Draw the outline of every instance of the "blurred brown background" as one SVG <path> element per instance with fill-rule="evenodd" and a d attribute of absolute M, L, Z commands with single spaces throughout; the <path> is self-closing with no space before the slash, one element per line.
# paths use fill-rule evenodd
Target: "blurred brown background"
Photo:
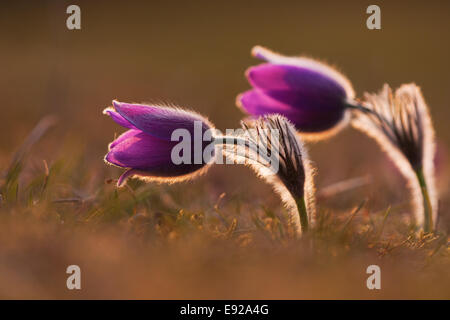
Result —
<path fill-rule="evenodd" d="M 124 131 L 101 112 L 114 99 L 129 102 L 169 102 L 193 109 L 207 116 L 220 129 L 237 128 L 243 115 L 235 106 L 235 95 L 249 88 L 243 72 L 250 66 L 261 63 L 249 55 L 253 45 L 262 45 L 286 55 L 307 55 L 336 65 L 352 82 L 360 98 L 364 91 L 378 91 L 386 81 L 393 87 L 413 81 L 421 87 L 431 110 L 438 139 L 437 175 L 441 197 L 440 206 L 444 225 L 448 230 L 450 135 L 449 117 L 450 113 L 450 1 L 119 1 L 5 1 L 0 4 L 0 172 L 7 166 L 14 152 L 40 118 L 48 114 L 58 115 L 59 122 L 33 150 L 29 165 L 41 173 L 43 158 L 50 164 L 59 159 L 82 159 L 83 167 L 76 176 L 71 177 L 73 186 L 88 195 L 106 178 L 117 178 L 121 170 L 104 164 L 102 159 L 114 134 Z M 321 278 L 321 270 L 314 271 L 320 284 L 336 278 L 339 285 L 325 292 L 317 283 L 301 284 L 308 276 L 302 273 L 294 282 L 290 272 L 298 276 L 297 264 L 277 263 L 277 252 L 266 269 L 255 274 L 253 269 L 236 266 L 236 270 L 229 269 L 228 260 L 209 254 L 200 246 L 193 256 L 184 256 L 182 246 L 163 264 L 150 253 L 143 259 L 140 251 L 133 251 L 114 236 L 85 237 L 73 238 L 72 232 L 41 228 L 22 230 L 20 223 L 9 232 L 3 233 L 3 240 L 17 237 L 30 245 L 24 250 L 11 241 L 6 252 L 15 252 L 6 262 L 3 281 L 8 282 L 3 297 L 49 297 L 59 296 L 50 289 L 42 290 L 37 283 L 45 279 L 48 286 L 65 281 L 66 274 L 49 271 L 55 263 L 65 266 L 75 260 L 86 265 L 100 256 L 97 273 L 86 273 L 93 284 L 83 297 L 222 298 L 376 297 L 363 288 L 365 262 L 351 259 L 339 265 L 340 271 Z M 371 176 L 371 183 L 334 198 L 319 200 L 320 207 L 350 210 L 367 197 L 371 212 L 383 211 L 387 206 L 406 202 L 409 196 L 403 180 L 372 140 L 350 128 L 327 141 L 309 145 L 311 156 L 318 169 L 316 183 L 319 191 L 324 187 L 349 178 Z M 198 188 L 186 188 L 186 184 L 169 186 L 183 194 L 179 205 L 189 209 L 203 209 L 206 203 L 212 207 L 223 191 L 230 197 L 242 195 L 248 205 L 281 206 L 278 197 L 248 169 L 236 166 L 214 166 L 207 175 L 189 184 Z M 389 276 L 401 280 L 387 284 L 390 289 L 383 297 L 427 297 L 448 295 L 448 288 L 437 279 L 425 280 L 433 289 L 408 294 L 409 276 L 402 276 L 403 266 Z M 125 261 L 129 261 L 130 273 L 137 275 L 133 283 L 123 273 L 117 281 L 130 286 L 120 292 L 111 291 L 107 285 L 115 271 L 122 272 Z M 69 31 L 66 27 L 66 9 L 71 3 L 81 6 L 81 30 Z M 381 8 L 382 30 L 366 29 L 366 7 L 377 3 Z M 201 263 L 184 272 L 177 267 L 181 264 L 190 265 L 194 256 Z M 267 263 L 264 253 L 254 260 L 254 265 L 263 266 Z M 208 277 L 201 281 L 188 275 L 206 271 Z M 104 265 L 111 267 L 110 273 L 102 274 Z M 63 256 L 67 248 L 73 252 L 73 256 Z M 190 294 L 188 288 L 196 286 L 198 291 Z M 13 270 L 29 270 L 11 276 Z M 358 278 L 346 292 L 348 282 Z M 233 256 L 235 248 L 231 248 L 226 256 Z M 272 291 L 265 291 L 265 280 Z M 65 290 L 60 296 L 71 297 Z"/>

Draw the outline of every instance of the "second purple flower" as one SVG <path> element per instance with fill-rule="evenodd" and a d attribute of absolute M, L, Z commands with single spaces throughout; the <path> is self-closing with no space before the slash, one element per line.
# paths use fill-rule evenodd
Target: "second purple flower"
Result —
<path fill-rule="evenodd" d="M 300 133 L 311 134 L 315 137 L 320 133 L 328 133 L 336 131 L 347 123 L 349 118 L 348 108 L 349 104 L 353 104 L 355 93 L 349 80 L 335 69 L 327 65 L 312 59 L 301 57 L 287 57 L 277 54 L 259 46 L 255 46 L 252 51 L 253 55 L 268 62 L 248 69 L 246 75 L 253 89 L 238 95 L 237 104 L 247 113 L 253 116 L 257 116 L 269 114 L 279 114 L 284 116 L 292 122 Z"/>

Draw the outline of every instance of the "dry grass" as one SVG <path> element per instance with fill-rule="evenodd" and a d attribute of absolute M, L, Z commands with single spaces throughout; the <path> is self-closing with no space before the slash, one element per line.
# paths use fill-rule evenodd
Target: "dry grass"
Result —
<path fill-rule="evenodd" d="M 246 194 L 223 194 L 211 198 L 211 186 L 208 179 L 195 183 L 168 186 L 142 183 L 133 179 L 125 188 L 116 189 L 112 180 L 76 157 L 66 157 L 49 165 L 30 161 L 33 165 L 26 165 L 26 157 L 16 156 L 2 184 L 2 200 L 0 209 L 0 298 L 199 298 L 282 299 L 321 298 L 334 299 L 357 298 L 450 298 L 449 252 L 447 235 L 416 234 L 403 205 L 374 212 L 367 201 L 360 201 L 351 209 L 331 209 L 319 204 L 318 221 L 309 236 L 297 241 L 293 237 L 293 231 L 287 226 L 286 210 L 277 203 L 265 203 L 264 199 L 253 200 Z M 65 289 L 66 267 L 72 264 L 80 265 L 82 272 L 82 290 L 76 292 Z M 380 265 L 382 272 L 382 291 L 371 291 L 366 288 L 366 267 L 372 264 Z"/>

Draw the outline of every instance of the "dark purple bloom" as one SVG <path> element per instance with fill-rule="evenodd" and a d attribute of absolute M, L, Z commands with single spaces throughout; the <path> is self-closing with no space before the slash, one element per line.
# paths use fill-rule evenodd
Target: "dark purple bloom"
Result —
<path fill-rule="evenodd" d="M 211 142 L 203 140 L 204 133 L 213 127 L 207 119 L 193 112 L 189 112 L 181 109 L 165 107 L 123 103 L 113 100 L 113 107 L 105 109 L 104 113 L 110 116 L 118 124 L 129 129 L 112 142 L 109 146 L 109 151 L 105 157 L 105 161 L 111 164 L 128 169 L 121 176 L 118 181 L 119 186 L 123 184 L 127 178 L 134 175 L 147 178 L 151 180 L 176 181 L 187 179 L 203 171 L 211 161 L 213 151 L 210 158 L 204 159 L 203 152 Z M 190 152 L 183 158 L 189 160 L 182 163 L 175 163 L 173 159 L 172 150 L 180 141 L 172 141 L 172 133 L 177 129 L 183 130 L 191 138 L 188 142 L 189 150 L 181 150 L 181 157 L 183 152 Z M 201 153 L 201 157 L 195 156 L 195 152 Z M 194 139 L 202 139 L 198 142 L 194 141 Z M 195 144 L 199 143 L 199 149 Z"/>
<path fill-rule="evenodd" d="M 281 114 L 291 121 L 299 132 L 306 134 L 318 134 L 342 127 L 348 120 L 347 112 L 349 103 L 353 102 L 354 92 L 350 82 L 341 74 L 331 67 L 315 60 L 301 57 L 285 57 L 258 46 L 252 49 L 253 55 L 268 62 L 248 69 L 246 75 L 253 89 L 239 95 L 236 102 L 244 111 L 253 116 L 257 116 L 269 114 Z"/>

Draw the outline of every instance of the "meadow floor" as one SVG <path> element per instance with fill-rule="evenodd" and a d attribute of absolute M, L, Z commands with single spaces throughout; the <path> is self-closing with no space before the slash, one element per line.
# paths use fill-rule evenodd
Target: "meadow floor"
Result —
<path fill-rule="evenodd" d="M 132 179 L 125 188 L 117 189 L 110 175 L 96 172 L 75 156 L 50 164 L 36 161 L 25 167 L 26 142 L 12 162 L 1 184 L 0 223 L 0 299 L 37 298 L 214 299 L 383 299 L 450 298 L 450 253 L 447 236 L 441 232 L 434 235 L 416 232 L 402 206 L 389 207 L 375 212 L 364 198 L 349 209 L 332 209 L 319 205 L 317 222 L 309 235 L 296 240 L 286 222 L 286 210 L 277 202 L 255 199 L 246 194 L 224 193 L 214 197 L 210 180 L 173 185 L 146 184 Z M 82 289 L 69 291 L 66 287 L 66 267 L 74 264 L 81 267 Z M 381 269 L 381 290 L 368 290 L 366 285 L 368 265 L 378 265 Z M 87 176 L 96 177 L 85 182 Z"/>

